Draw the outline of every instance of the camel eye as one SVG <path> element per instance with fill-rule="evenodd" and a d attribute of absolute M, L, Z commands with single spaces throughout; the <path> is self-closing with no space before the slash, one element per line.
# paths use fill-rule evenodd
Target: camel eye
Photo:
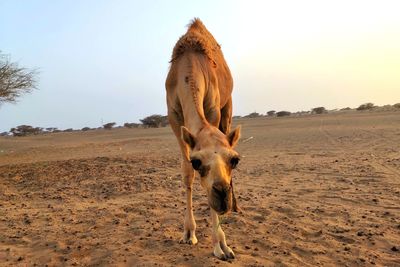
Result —
<path fill-rule="evenodd" d="M 192 166 L 194 170 L 199 170 L 202 164 L 201 160 L 197 159 L 192 159 L 191 162 Z"/>
<path fill-rule="evenodd" d="M 240 160 L 238 157 L 232 157 L 230 160 L 230 164 L 232 169 L 234 169 L 236 167 Z"/>

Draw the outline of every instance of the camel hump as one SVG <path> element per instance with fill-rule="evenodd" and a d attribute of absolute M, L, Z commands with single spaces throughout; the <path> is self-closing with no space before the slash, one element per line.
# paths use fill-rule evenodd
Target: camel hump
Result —
<path fill-rule="evenodd" d="M 182 36 L 180 38 L 174 47 L 171 62 L 175 61 L 177 59 L 187 51 L 197 52 L 206 55 L 209 59 L 214 60 L 216 53 L 220 53 L 220 46 L 209 31 L 207 29 L 199 18 L 194 18 L 188 26 L 187 32 Z"/>
<path fill-rule="evenodd" d="M 204 36 L 205 38 L 209 39 L 209 41 L 213 42 L 218 45 L 216 41 L 212 35 L 207 29 L 203 23 L 199 18 L 195 18 L 187 25 L 188 29 L 188 32 L 192 31 L 197 32 Z"/>

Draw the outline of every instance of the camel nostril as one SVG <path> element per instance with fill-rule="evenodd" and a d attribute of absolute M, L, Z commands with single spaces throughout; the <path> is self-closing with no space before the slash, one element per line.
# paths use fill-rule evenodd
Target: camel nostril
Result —
<path fill-rule="evenodd" d="M 224 200 L 226 196 L 226 191 L 221 187 L 213 186 L 213 189 L 216 194 L 220 200 Z"/>
<path fill-rule="evenodd" d="M 228 183 L 228 185 L 217 183 L 212 186 L 212 189 L 216 198 L 217 198 L 221 201 L 225 201 L 228 199 L 231 189 L 230 185 Z"/>

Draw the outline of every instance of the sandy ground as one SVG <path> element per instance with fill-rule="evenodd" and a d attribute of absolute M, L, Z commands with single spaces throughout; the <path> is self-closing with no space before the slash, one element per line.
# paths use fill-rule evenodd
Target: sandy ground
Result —
<path fill-rule="evenodd" d="M 0 138 L 0 266 L 258 266 L 400 266 L 400 112 L 394 113 L 357 113 L 330 115 L 318 115 L 299 118 L 248 119 L 236 121 L 242 125 L 243 140 L 237 147 L 243 158 L 234 175 L 235 185 L 239 203 L 245 213 L 225 215 L 222 226 L 227 236 L 228 243 L 236 253 L 236 260 L 224 262 L 212 256 L 210 220 L 206 197 L 197 179 L 194 190 L 194 206 L 199 244 L 192 246 L 178 243 L 183 229 L 184 193 L 179 172 L 180 158 L 175 138 L 169 128 L 157 129 L 122 129 L 56 134 L 19 138 Z"/>

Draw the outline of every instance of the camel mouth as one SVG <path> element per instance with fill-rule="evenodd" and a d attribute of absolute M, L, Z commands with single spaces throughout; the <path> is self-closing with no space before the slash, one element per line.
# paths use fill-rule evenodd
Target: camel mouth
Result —
<path fill-rule="evenodd" d="M 224 211 L 217 211 L 217 214 L 220 215 L 224 215 L 230 212 L 232 210 L 226 210 Z"/>
<path fill-rule="evenodd" d="M 216 201 L 214 200 L 209 203 L 211 208 L 215 211 L 216 211 L 218 215 L 222 215 L 228 213 L 230 210 L 231 212 L 231 206 L 232 205 L 228 206 L 230 204 L 224 201 L 223 202 L 219 201 Z"/>
<path fill-rule="evenodd" d="M 220 215 L 226 214 L 228 212 L 232 210 L 232 192 L 231 188 L 224 188 L 223 190 L 219 190 L 214 187 L 211 191 L 211 194 L 209 198 L 209 203 L 210 207 L 214 210 Z"/>

